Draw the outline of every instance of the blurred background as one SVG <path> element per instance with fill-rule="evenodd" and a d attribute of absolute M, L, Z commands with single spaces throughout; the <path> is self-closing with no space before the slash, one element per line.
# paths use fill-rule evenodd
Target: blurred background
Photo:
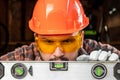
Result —
<path fill-rule="evenodd" d="M 32 12 L 35 4 L 37 0 L 0 0 L 0 56 L 15 49 L 16 48 L 21 46 L 24 44 L 29 44 L 34 41 L 34 38 L 33 33 L 28 27 L 28 22 L 32 15 Z M 107 43 L 112 45 L 116 47 L 116 48 L 120 50 L 120 12 L 120 8 L 119 3 L 120 5 L 120 0 L 80 0 L 84 8 L 86 14 L 89 18 L 90 19 L 90 23 L 85 30 L 85 38 L 90 38 L 95 40 L 100 41 L 103 43 Z"/>

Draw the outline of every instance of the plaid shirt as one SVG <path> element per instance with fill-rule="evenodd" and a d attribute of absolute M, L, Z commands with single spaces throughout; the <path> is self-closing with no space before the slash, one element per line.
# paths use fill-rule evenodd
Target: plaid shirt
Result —
<path fill-rule="evenodd" d="M 12 52 L 8 52 L 8 53 L 0 57 L 0 60 L 7 61 L 7 60 L 12 61 L 16 60 L 21 61 L 35 61 L 33 60 L 38 61 L 39 60 L 40 62 L 41 58 L 39 51 L 36 50 L 35 43 L 31 43 L 29 46 L 25 45 L 21 47 L 17 48 L 13 51 Z M 79 49 L 78 53 L 80 54 L 78 55 L 85 54 L 90 54 L 91 51 L 96 50 L 103 49 L 101 50 L 109 51 L 109 50 L 119 55 L 120 57 L 120 51 L 118 50 L 114 47 L 108 44 L 103 44 L 99 42 L 94 41 L 96 40 L 87 39 L 85 40 L 84 40 L 83 44 L 83 48 Z"/>

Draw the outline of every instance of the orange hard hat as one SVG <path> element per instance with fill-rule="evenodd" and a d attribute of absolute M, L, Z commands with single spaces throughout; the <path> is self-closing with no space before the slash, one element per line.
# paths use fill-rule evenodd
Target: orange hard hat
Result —
<path fill-rule="evenodd" d="M 33 15 L 30 21 L 29 22 L 29 26 L 32 31 L 36 33 L 44 35 L 59 34 L 68 34 L 76 32 L 83 29 L 89 24 L 89 20 L 86 16 L 84 12 L 83 8 L 80 2 L 78 1 L 80 0 L 38 0 L 34 8 Z"/>

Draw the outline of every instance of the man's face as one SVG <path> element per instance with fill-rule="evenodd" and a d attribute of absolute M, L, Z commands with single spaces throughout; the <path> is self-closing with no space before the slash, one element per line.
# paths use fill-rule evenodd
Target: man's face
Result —
<path fill-rule="evenodd" d="M 36 35 L 35 38 L 36 46 L 37 48 L 40 52 L 41 56 L 44 61 L 72 61 L 76 60 L 76 58 L 78 55 L 78 49 L 81 47 L 82 43 L 82 39 L 81 34 L 78 34 L 74 36 L 70 35 L 72 34 L 68 34 L 66 35 L 54 35 L 50 36 Z"/>

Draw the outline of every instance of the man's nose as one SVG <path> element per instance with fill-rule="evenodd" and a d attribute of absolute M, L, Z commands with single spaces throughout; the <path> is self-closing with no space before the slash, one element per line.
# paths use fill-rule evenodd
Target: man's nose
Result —
<path fill-rule="evenodd" d="M 60 57 L 64 55 L 64 54 L 59 47 L 57 47 L 54 52 L 53 55 L 56 57 Z"/>

